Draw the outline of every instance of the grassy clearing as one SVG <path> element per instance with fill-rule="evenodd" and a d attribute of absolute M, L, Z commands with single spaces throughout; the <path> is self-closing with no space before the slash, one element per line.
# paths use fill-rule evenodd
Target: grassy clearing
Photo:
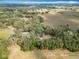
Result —
<path fill-rule="evenodd" d="M 8 39 L 9 38 L 11 34 L 10 31 L 6 30 L 7 31 L 2 30 L 1 32 L 0 30 L 0 39 Z"/>

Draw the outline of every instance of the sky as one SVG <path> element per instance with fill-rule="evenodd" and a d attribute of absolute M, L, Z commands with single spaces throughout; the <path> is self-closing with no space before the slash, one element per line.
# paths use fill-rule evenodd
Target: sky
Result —
<path fill-rule="evenodd" d="M 79 3 L 79 0 L 0 0 L 0 3 Z"/>

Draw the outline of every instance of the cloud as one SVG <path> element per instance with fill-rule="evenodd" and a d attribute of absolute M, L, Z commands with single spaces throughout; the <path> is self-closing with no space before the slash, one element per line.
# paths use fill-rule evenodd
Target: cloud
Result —
<path fill-rule="evenodd" d="M 75 3 L 79 3 L 78 1 L 59 1 L 47 2 L 25 2 L 27 1 L 23 2 L 24 3 L 70 3 L 74 4 Z"/>
<path fill-rule="evenodd" d="M 61 0 L 0 0 L 0 3 L 25 3 L 23 4 L 30 3 L 54 3 L 52 4 L 57 3 L 68 3 L 77 4 L 75 3 L 79 4 L 79 1 L 75 0 L 72 1 L 68 0 L 63 0 L 65 1 Z"/>

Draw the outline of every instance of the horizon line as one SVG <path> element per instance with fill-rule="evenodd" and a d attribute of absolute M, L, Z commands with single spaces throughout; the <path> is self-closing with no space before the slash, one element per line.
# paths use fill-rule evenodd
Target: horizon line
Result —
<path fill-rule="evenodd" d="M 18 3 L 16 4 L 20 3 L 24 4 L 29 3 L 54 3 L 52 4 L 59 3 L 68 3 L 77 4 L 75 3 L 79 4 L 79 1 L 54 1 L 50 2 L 52 1 L 46 2 L 28 2 L 24 1 L 20 2 L 22 1 L 18 2 L 6 1 L 8 2 L 0 2 L 1 3 Z"/>

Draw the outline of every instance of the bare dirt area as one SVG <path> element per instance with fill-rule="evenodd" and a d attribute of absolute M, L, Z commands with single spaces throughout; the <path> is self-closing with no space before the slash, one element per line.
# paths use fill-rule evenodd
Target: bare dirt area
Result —
<path fill-rule="evenodd" d="M 76 20 L 73 19 L 69 20 L 74 23 L 79 24 L 79 20 L 74 19 Z"/>
<path fill-rule="evenodd" d="M 56 26 L 68 24 L 74 26 L 76 25 L 77 27 L 79 24 L 79 19 L 75 18 L 69 17 L 59 14 L 54 15 L 50 14 L 45 14 L 47 15 L 42 15 L 43 19 L 44 17 L 45 24 L 46 24 L 50 26 Z"/>
<path fill-rule="evenodd" d="M 67 51 L 69 50 L 61 49 L 49 50 L 45 49 L 47 50 L 38 50 L 28 51 L 24 52 L 20 50 L 20 48 L 17 44 L 13 44 L 15 45 L 10 45 L 12 46 L 8 47 L 9 54 L 8 59 L 79 59 L 79 53 L 75 53 L 77 54 Z"/>

